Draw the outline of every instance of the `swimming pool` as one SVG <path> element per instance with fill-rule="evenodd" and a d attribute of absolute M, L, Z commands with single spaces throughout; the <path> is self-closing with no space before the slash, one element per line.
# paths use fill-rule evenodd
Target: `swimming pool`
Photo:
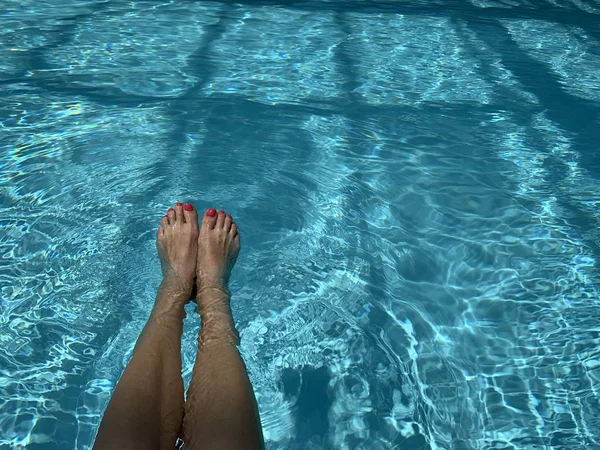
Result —
<path fill-rule="evenodd" d="M 213 206 L 233 212 L 242 234 L 243 246 L 232 280 L 234 311 L 242 340 L 241 349 L 256 391 L 268 449 L 600 449 L 598 277 L 600 158 L 600 3 L 594 0 L 493 0 L 405 2 L 326 1 L 265 1 L 239 2 L 86 0 L 4 0 L 0 9 L 0 139 L 1 156 L 0 449 L 90 449 L 102 413 L 149 313 L 160 276 L 153 240 L 160 215 L 175 201 L 193 201 L 199 209 Z M 184 379 L 189 382 L 199 324 L 190 305 L 184 331 Z"/>

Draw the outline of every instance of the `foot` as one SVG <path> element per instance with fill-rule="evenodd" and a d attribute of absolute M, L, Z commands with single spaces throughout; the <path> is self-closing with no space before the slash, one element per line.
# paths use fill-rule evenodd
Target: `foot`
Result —
<path fill-rule="evenodd" d="M 230 273 L 236 261 L 240 248 L 240 239 L 237 227 L 231 216 L 223 211 L 216 212 L 213 208 L 207 210 L 202 219 L 202 224 L 198 239 L 198 251 L 196 268 L 197 276 L 198 291 L 209 287 L 226 288 Z"/>
<path fill-rule="evenodd" d="M 189 300 L 194 284 L 194 278 L 196 274 L 196 264 L 198 248 L 197 244 L 199 232 L 198 227 L 198 218 L 195 208 L 190 204 L 177 203 L 174 208 L 170 208 L 167 213 L 162 219 L 157 234 L 157 247 L 163 274 L 163 287 L 174 290 L 182 295 L 186 296 L 185 300 Z"/>

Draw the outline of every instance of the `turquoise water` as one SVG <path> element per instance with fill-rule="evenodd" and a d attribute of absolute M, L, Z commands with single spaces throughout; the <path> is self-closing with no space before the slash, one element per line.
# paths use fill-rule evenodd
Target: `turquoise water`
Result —
<path fill-rule="evenodd" d="M 174 201 L 192 201 L 200 209 L 212 206 L 230 211 L 241 229 L 243 245 L 231 286 L 243 354 L 257 395 L 268 449 L 600 449 L 600 337 L 598 288 L 600 155 L 600 4 L 595 0 L 493 0 L 405 2 L 336 1 L 261 2 L 4 0 L 0 6 L 0 449 L 90 449 L 103 411 L 149 313 L 160 276 L 153 240 L 160 216 Z M 183 339 L 184 379 L 189 382 L 199 322 L 190 306 Z"/>

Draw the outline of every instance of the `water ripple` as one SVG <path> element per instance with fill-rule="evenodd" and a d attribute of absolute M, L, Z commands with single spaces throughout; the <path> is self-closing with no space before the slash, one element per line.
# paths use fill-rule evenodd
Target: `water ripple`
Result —
<path fill-rule="evenodd" d="M 409 449 L 566 449 L 599 448 L 600 328 L 597 323 L 598 173 L 592 151 L 598 84 L 594 62 L 598 36 L 591 24 L 595 8 L 582 1 L 562 2 L 581 23 L 574 27 L 555 1 L 542 8 L 526 2 L 474 0 L 458 6 L 443 1 L 402 3 L 323 2 L 317 15 L 311 3 L 264 5 L 199 2 L 85 2 L 75 5 L 10 1 L 3 6 L 0 36 L 0 256 L 0 448 L 89 449 L 103 411 L 149 313 L 160 276 L 153 241 L 158 219 L 174 201 L 193 201 L 199 210 L 212 205 L 232 212 L 243 234 L 243 250 L 233 276 L 234 312 L 242 338 L 241 348 L 256 391 L 268 448 Z M 189 384 L 199 322 L 190 306 L 183 336 L 184 381 Z"/>

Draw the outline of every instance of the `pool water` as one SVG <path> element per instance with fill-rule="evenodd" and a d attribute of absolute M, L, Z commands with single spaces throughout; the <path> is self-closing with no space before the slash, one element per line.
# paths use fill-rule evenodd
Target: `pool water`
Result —
<path fill-rule="evenodd" d="M 3 0 L 0 9 L 0 449 L 90 449 L 102 414 L 149 313 L 161 277 L 153 240 L 160 216 L 176 201 L 192 201 L 200 211 L 210 206 L 230 211 L 241 229 L 243 248 L 232 278 L 234 310 L 244 356 L 258 400 L 267 449 L 600 449 L 600 319 L 598 290 L 600 155 L 600 3 L 596 0 L 296 1 L 247 1 Z M 184 380 L 189 383 L 200 321 L 190 305 L 183 338 Z"/>

